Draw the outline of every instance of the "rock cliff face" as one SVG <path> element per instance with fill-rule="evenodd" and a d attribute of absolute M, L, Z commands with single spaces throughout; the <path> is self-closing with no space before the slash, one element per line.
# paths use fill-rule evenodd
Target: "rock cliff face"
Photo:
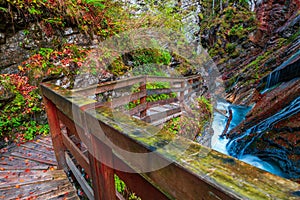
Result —
<path fill-rule="evenodd" d="M 300 5 L 298 0 L 284 1 L 278 1 L 273 0 L 269 1 L 262 1 L 255 10 L 256 18 L 247 10 L 240 8 L 228 7 L 213 20 L 204 23 L 201 33 L 202 40 L 201 41 L 203 46 L 208 48 L 210 54 L 217 64 L 226 88 L 227 94 L 227 100 L 236 104 L 245 104 L 249 105 L 256 92 L 254 88 L 258 87 L 262 78 L 266 76 L 278 66 L 298 51 L 300 44 L 300 37 L 299 32 L 300 22 L 299 11 Z"/>
<path fill-rule="evenodd" d="M 68 27 L 63 30 L 55 30 L 55 34 L 47 35 L 44 31 L 43 24 L 35 22 L 37 23 L 31 23 L 26 29 L 18 30 L 14 30 L 17 32 L 13 35 L 9 32 L 9 28 L 7 31 L 3 30 L 0 33 L 5 39 L 0 44 L 0 71 L 2 74 L 7 73 L 17 73 L 18 69 L 17 66 L 21 64 L 25 60 L 29 58 L 32 54 L 37 53 L 40 48 L 56 48 L 63 44 L 76 44 L 82 46 L 91 46 L 97 42 L 97 40 L 93 40 L 92 38 L 85 34 L 79 33 L 79 31 L 71 27 Z"/>
<path fill-rule="evenodd" d="M 269 161 L 280 167 L 286 177 L 298 181 L 300 180 L 300 123 L 298 103 L 300 89 L 299 73 L 300 61 L 300 4 L 298 0 L 282 1 L 269 0 L 271 1 L 262 1 L 256 10 L 256 14 L 258 21 L 257 30 L 248 38 L 251 51 L 244 50 L 250 54 L 245 58 L 240 57 L 234 60 L 230 59 L 227 63 L 234 62 L 229 67 L 224 64 L 219 65 L 224 72 L 223 77 L 227 87 L 227 99 L 234 103 L 243 104 L 250 104 L 255 103 L 254 107 L 247 116 L 244 121 L 226 136 L 232 140 L 236 140 L 233 155 L 242 151 L 246 154 L 250 153 L 260 157 L 264 160 Z M 291 106 L 290 111 L 286 110 L 284 115 L 283 109 Z M 233 80 L 229 79 L 233 75 Z M 263 89 L 268 89 L 263 93 Z M 232 68 L 235 65 L 239 66 Z"/>

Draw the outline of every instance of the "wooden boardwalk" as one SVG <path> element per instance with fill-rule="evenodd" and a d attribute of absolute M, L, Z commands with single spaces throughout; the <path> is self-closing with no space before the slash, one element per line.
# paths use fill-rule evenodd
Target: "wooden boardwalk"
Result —
<path fill-rule="evenodd" d="M 0 172 L 0 199 L 8 200 L 13 199 L 42 199 L 46 200 L 51 199 L 79 199 L 75 190 L 71 183 L 69 182 L 68 178 L 63 170 L 57 170 L 57 164 L 54 153 L 50 136 L 46 136 L 23 144 L 14 145 L 7 148 L 1 149 Z"/>

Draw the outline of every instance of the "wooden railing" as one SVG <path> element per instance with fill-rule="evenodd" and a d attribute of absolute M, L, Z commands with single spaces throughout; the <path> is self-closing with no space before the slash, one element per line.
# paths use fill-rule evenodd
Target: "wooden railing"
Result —
<path fill-rule="evenodd" d="M 145 122 L 130 116 L 122 111 L 116 111 L 117 107 L 139 99 L 139 104 L 128 113 L 138 114 L 143 118 L 149 105 L 142 99 L 146 97 L 145 86 L 146 81 L 157 81 L 162 79 L 153 77 L 138 77 L 133 79 L 118 81 L 80 90 L 66 90 L 50 83 L 42 83 L 41 87 L 48 117 L 55 152 L 60 168 L 71 169 L 75 177 L 87 195 L 89 199 L 124 199 L 115 189 L 115 175 L 121 178 L 129 189 L 142 199 L 239 199 L 299 199 L 300 186 L 296 183 L 271 174 L 213 150 L 176 135 L 171 135 Z M 137 94 L 130 94 L 118 97 L 116 101 L 111 103 L 103 102 L 99 103 L 86 97 L 134 85 L 140 83 Z M 185 89 L 188 87 L 192 89 L 197 87 L 188 79 L 171 79 L 164 78 L 163 81 L 171 82 L 172 90 L 178 93 L 179 101 L 193 91 Z M 92 181 L 91 186 L 82 176 L 80 170 L 82 168 Z M 165 89 L 158 91 L 163 93 Z"/>
<path fill-rule="evenodd" d="M 101 84 L 96 87 L 92 86 L 88 88 L 73 90 L 71 91 L 83 96 L 90 96 L 92 95 L 96 98 L 100 96 L 107 98 L 99 102 L 87 105 L 83 108 L 92 107 L 100 107 L 102 106 L 109 107 L 128 114 L 131 116 L 138 116 L 142 120 L 151 123 L 150 117 L 146 114 L 148 109 L 156 105 L 164 105 L 177 102 L 181 102 L 185 99 L 188 99 L 193 92 L 199 92 L 202 87 L 202 78 L 198 75 L 193 75 L 195 76 L 177 78 L 150 76 L 138 76 L 133 78 L 105 83 Z M 149 83 L 153 86 L 160 84 L 164 86 L 159 88 L 148 88 Z M 154 95 L 158 97 L 153 101 L 148 101 L 147 98 Z M 159 97 L 164 95 L 170 98 L 159 99 Z M 180 110 L 169 111 L 171 115 L 175 112 L 180 112 Z M 130 102 L 134 107 L 129 106 Z M 159 121 L 159 117 L 155 119 Z"/>

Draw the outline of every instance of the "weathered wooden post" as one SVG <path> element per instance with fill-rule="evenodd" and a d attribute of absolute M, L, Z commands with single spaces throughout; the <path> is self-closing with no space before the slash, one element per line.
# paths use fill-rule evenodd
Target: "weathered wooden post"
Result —
<path fill-rule="evenodd" d="M 141 119 L 145 117 L 146 117 L 147 113 L 147 102 L 146 97 L 147 99 L 147 93 L 146 88 L 147 81 L 146 76 L 141 83 L 140 81 L 140 86 L 139 88 L 141 93 L 145 93 L 146 95 L 146 96 L 141 97 L 140 100 L 140 104 L 146 104 L 146 108 L 140 112 L 140 117 Z"/>
<path fill-rule="evenodd" d="M 92 176 L 92 180 L 95 200 L 115 200 L 116 198 L 116 194 L 114 178 L 114 169 L 112 168 L 113 164 L 113 154 L 111 148 L 106 145 L 93 135 L 91 135 L 91 146 L 89 152 L 89 158 L 90 168 Z"/>
<path fill-rule="evenodd" d="M 183 102 L 184 100 L 185 85 L 186 84 L 184 78 L 181 83 L 180 99 L 180 102 Z"/>
<path fill-rule="evenodd" d="M 43 101 L 44 101 L 49 125 L 54 149 L 56 158 L 58 163 L 58 169 L 64 169 L 68 166 L 66 164 L 65 153 L 65 149 L 66 149 L 63 143 L 62 135 L 59 121 L 57 113 L 57 109 L 55 105 L 50 100 L 45 97 L 43 97 Z"/>

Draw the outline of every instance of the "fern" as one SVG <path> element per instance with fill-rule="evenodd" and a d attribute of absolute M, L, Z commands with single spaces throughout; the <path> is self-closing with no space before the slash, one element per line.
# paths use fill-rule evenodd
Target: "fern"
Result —
<path fill-rule="evenodd" d="M 8 12 L 8 9 L 3 7 L 0 7 L 0 11 L 7 12 Z"/>

